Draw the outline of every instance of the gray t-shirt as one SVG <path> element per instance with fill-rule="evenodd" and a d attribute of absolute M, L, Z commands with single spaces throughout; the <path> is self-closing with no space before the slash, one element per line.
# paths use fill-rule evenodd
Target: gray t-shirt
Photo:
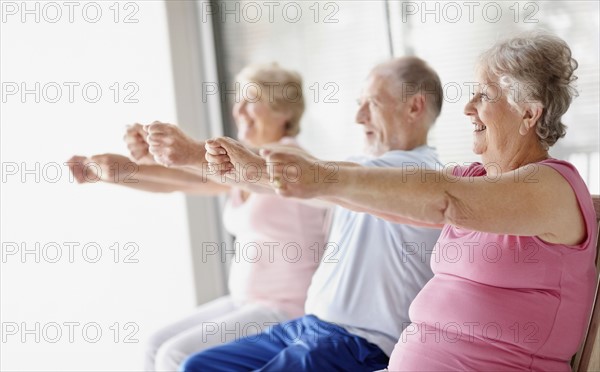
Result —
<path fill-rule="evenodd" d="M 354 212 L 340 207 L 336 207 L 327 249 L 309 287 L 305 310 L 306 314 L 312 314 L 325 321 L 334 323 L 380 347 L 389 356 L 403 330 L 410 322 L 407 309 L 419 291 L 433 275 L 430 266 L 430 256 L 441 230 L 392 223 L 368 214 Z M 440 169 L 441 165 L 434 148 L 423 146 L 410 151 L 390 151 L 377 158 L 349 159 L 366 166 L 383 167 L 398 167 Z M 399 183 L 398 192 L 403 190 Z"/>

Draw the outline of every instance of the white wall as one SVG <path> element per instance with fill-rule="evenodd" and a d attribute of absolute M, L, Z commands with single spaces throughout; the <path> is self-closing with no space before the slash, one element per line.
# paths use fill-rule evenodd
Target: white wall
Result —
<path fill-rule="evenodd" d="M 0 370 L 121 371 L 142 369 L 143 342 L 153 329 L 189 311 L 195 305 L 184 199 L 180 194 L 155 195 L 102 184 L 80 185 L 70 182 L 64 162 L 73 154 L 89 155 L 104 152 L 126 153 L 121 139 L 125 125 L 136 121 L 147 122 L 157 119 L 175 122 L 176 117 L 165 11 L 163 1 L 119 2 L 119 15 L 115 21 L 114 2 L 74 2 L 73 23 L 69 19 L 69 8 L 57 1 L 62 17 L 52 24 L 57 8 L 47 2 L 27 2 L 27 7 L 35 11 L 22 20 L 22 2 L 2 1 L 0 76 L 4 93 L 24 82 L 30 89 L 39 81 L 41 90 L 38 104 L 33 94 L 3 96 L 0 110 L 2 170 L 1 216 L 2 220 L 1 307 L 2 337 Z M 84 97 L 81 86 L 90 82 L 99 85 L 103 94 L 97 103 L 87 103 L 95 96 L 93 88 Z M 10 254 L 15 248 L 12 242 L 34 251 L 22 257 L 20 252 Z M 139 89 L 133 97 L 139 103 L 124 103 L 125 95 L 134 91 L 135 86 Z M 71 103 L 65 82 L 77 82 Z M 62 98 L 53 104 L 56 94 L 52 81 L 62 87 Z M 120 95 L 115 104 L 113 85 L 117 81 L 120 85 Z M 95 255 L 95 246 L 103 254 L 97 263 L 88 263 Z M 125 255 L 134 252 L 128 241 L 140 248 L 127 262 Z M 68 242 L 76 242 L 71 261 Z M 120 257 L 115 261 L 114 243 L 120 248 Z M 29 174 L 22 172 L 24 162 L 26 169 L 40 169 Z M 68 324 L 75 324 L 71 343 Z M 127 14 L 138 23 L 125 23 Z M 96 327 L 103 332 L 95 343 Z M 95 24 L 97 7 L 103 12 Z M 86 257 L 82 247 L 91 242 Z M 53 343 L 59 329 L 63 336 Z M 58 251 L 63 256 L 52 264 Z M 38 7 L 39 23 L 35 18 L 36 3 Z M 88 326 L 86 336 L 82 332 L 84 324 Z M 36 262 L 35 251 L 40 255 L 40 263 Z M 57 242 L 58 249 L 46 243 Z M 124 83 L 134 83 L 126 90 Z M 24 327 L 35 331 L 26 334 Z"/>

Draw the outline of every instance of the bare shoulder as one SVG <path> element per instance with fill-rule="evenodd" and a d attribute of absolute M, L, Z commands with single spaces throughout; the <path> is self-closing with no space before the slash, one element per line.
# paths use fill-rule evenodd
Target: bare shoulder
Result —
<path fill-rule="evenodd" d="M 555 226 L 555 230 L 539 236 L 543 240 L 551 243 L 571 245 L 576 245 L 582 242 L 586 237 L 585 221 L 574 189 L 564 176 L 559 172 L 550 166 L 539 164 L 535 166 L 523 170 L 523 176 L 532 182 L 538 182 L 539 189 L 545 200 L 539 201 L 546 204 L 549 213 L 548 215 L 549 219 L 555 219 L 559 221 Z"/>

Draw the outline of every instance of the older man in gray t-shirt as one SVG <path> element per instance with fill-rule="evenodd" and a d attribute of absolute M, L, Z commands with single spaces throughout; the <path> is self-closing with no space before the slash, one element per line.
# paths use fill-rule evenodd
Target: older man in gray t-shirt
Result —
<path fill-rule="evenodd" d="M 408 308 L 419 290 L 433 275 L 429 266 L 429 256 L 440 233 L 439 229 L 391 223 L 371 215 L 337 207 L 332 225 L 329 245 L 311 283 L 305 308 L 306 316 L 271 327 L 265 332 L 210 349 L 189 358 L 182 366 L 183 371 L 201 371 L 256 370 L 266 371 L 299 370 L 338 370 L 369 371 L 385 368 L 392 350 L 404 327 L 409 324 Z M 376 67 L 368 77 L 356 119 L 363 126 L 369 157 L 354 161 L 366 166 L 387 167 L 405 167 L 439 169 L 440 163 L 433 149 L 427 146 L 427 133 L 441 111 L 442 101 L 441 84 L 437 75 L 425 62 L 415 57 L 406 57 L 393 60 Z M 286 157 L 276 157 L 284 150 L 276 150 L 267 156 L 267 161 L 275 163 Z M 222 146 L 232 158 L 237 154 L 229 148 L 227 140 Z M 283 188 L 282 179 L 277 177 L 276 188 Z M 343 204 L 334 199 L 328 201 Z M 238 164 L 240 159 L 231 159 Z"/>

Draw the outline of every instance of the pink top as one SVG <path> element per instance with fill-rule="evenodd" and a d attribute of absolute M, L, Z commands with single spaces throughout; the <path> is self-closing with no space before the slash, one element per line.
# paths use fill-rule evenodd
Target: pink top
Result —
<path fill-rule="evenodd" d="M 250 301 L 260 302 L 284 312 L 290 317 L 298 317 L 304 315 L 304 306 L 308 289 L 312 276 L 319 264 L 325 244 L 325 209 L 307 205 L 297 200 L 283 197 L 273 194 L 263 194 L 253 193 L 243 202 L 241 189 L 233 189 L 226 205 L 223 218 L 226 229 L 235 237 L 235 256 L 230 267 L 229 290 L 233 298 L 239 303 Z M 288 138 L 280 143 L 294 143 Z"/>
<path fill-rule="evenodd" d="M 567 180 L 575 192 L 587 228 L 587 236 L 584 242 L 576 246 L 546 243 L 536 237 L 492 234 L 445 225 L 430 261 L 435 277 L 428 282 L 412 303 L 409 311 L 412 324 L 404 331 L 393 352 L 389 367 L 390 371 L 507 370 L 570 371 L 569 362 L 582 340 L 591 309 L 596 284 L 595 247 L 597 228 L 595 213 L 589 191 L 575 168 L 570 163 L 550 158 L 539 163 L 553 168 Z M 454 175 L 478 177 L 486 174 L 481 163 L 475 163 L 470 166 L 455 169 Z"/>

